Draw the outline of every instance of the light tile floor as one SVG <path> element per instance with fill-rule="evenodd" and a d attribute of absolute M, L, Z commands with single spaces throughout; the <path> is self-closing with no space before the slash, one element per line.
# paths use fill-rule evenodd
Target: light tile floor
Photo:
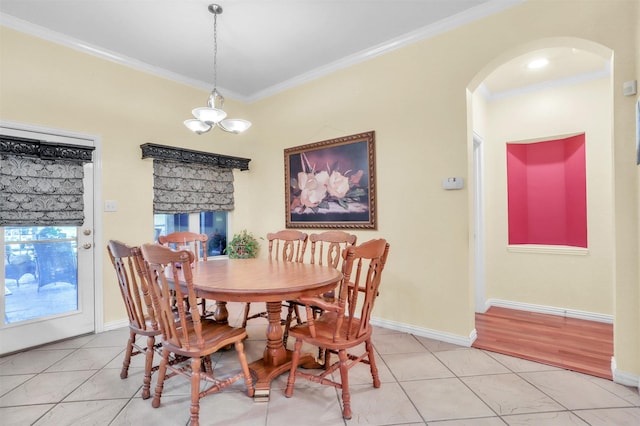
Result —
<path fill-rule="evenodd" d="M 287 373 L 272 383 L 270 401 L 258 403 L 247 397 L 241 380 L 219 393 L 201 399 L 201 425 L 425 425 L 457 426 L 530 425 L 640 425 L 640 396 L 637 389 L 623 386 L 606 380 L 494 353 L 454 345 L 376 327 L 374 339 L 382 387 L 373 389 L 367 366 L 356 366 L 350 373 L 353 419 L 342 420 L 339 393 L 335 389 L 299 379 L 291 399 L 284 398 Z M 85 336 L 0 358 L 0 425 L 187 425 L 189 418 L 189 383 L 179 376 L 166 381 L 161 407 L 153 409 L 150 401 L 140 398 L 143 360 L 141 356 L 134 357 L 128 378 L 122 381 L 119 376 L 128 327 L 95 335 Z M 265 320 L 253 320 L 248 327 L 247 354 L 250 361 L 261 357 L 265 342 Z M 218 372 L 237 368 L 236 353 L 232 350 L 216 354 L 214 361 Z M 230 303 L 230 318 L 238 324 L 241 305 Z"/>

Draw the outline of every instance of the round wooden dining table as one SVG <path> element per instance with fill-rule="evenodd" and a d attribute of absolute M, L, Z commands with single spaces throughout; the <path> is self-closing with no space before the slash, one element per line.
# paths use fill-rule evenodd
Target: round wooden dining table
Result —
<path fill-rule="evenodd" d="M 268 400 L 271 380 L 290 369 L 291 353 L 283 344 L 283 333 L 281 325 L 281 317 L 282 301 L 295 299 L 304 296 L 315 296 L 332 290 L 342 278 L 341 272 L 334 268 L 328 266 L 260 259 L 211 259 L 207 261 L 195 262 L 192 269 L 194 286 L 197 297 L 216 301 L 216 311 L 213 317 L 219 321 L 227 321 L 226 302 L 265 302 L 267 306 L 268 324 L 266 332 L 267 342 L 262 359 L 249 364 L 257 378 L 255 396 L 255 400 Z M 315 361 L 313 355 L 307 354 L 300 365 L 313 365 Z"/>

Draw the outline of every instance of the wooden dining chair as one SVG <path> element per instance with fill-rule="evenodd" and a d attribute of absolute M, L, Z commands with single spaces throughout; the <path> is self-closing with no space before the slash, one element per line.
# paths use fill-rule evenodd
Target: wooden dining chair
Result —
<path fill-rule="evenodd" d="M 208 258 L 207 251 L 208 236 L 205 234 L 197 233 L 186 231 L 180 231 L 158 236 L 158 242 L 163 245 L 166 245 L 176 250 L 182 249 L 184 247 L 188 247 L 194 253 L 195 261 L 199 261 L 201 257 L 205 262 Z"/>
<path fill-rule="evenodd" d="M 342 390 L 343 418 L 348 419 L 352 418 L 348 371 L 360 362 L 369 364 L 374 388 L 380 387 L 380 381 L 375 361 L 373 345 L 371 341 L 372 329 L 370 323 L 371 313 L 378 295 L 382 274 L 389 251 L 389 244 L 383 238 L 366 242 L 358 246 L 350 247 L 343 251 L 343 278 L 339 284 L 336 302 L 328 302 L 320 297 L 303 297 L 298 300 L 306 305 L 307 321 L 290 329 L 290 335 L 296 339 L 292 359 L 292 363 L 285 392 L 286 397 L 292 397 L 296 378 L 301 377 L 319 383 L 332 386 Z M 315 375 L 311 370 L 301 371 L 298 367 L 304 342 L 322 348 L 326 351 L 325 369 Z M 315 307 L 320 307 L 323 311 L 319 318 L 314 318 L 312 312 Z M 339 360 L 330 365 L 329 353 L 337 353 Z M 340 381 L 334 380 L 331 375 L 338 369 L 340 373 Z M 364 353 L 353 353 L 361 349 L 364 342 Z"/>
<path fill-rule="evenodd" d="M 188 250 L 175 251 L 161 245 L 153 244 L 143 244 L 141 249 L 153 304 L 160 326 L 162 342 L 162 354 L 152 406 L 157 409 L 160 405 L 164 382 L 167 377 L 167 370 L 171 370 L 171 375 L 178 375 L 188 378 L 191 382 L 190 425 L 199 426 L 199 416 L 200 398 L 218 391 L 229 386 L 243 377 L 247 393 L 251 398 L 255 392 L 242 341 L 248 336 L 244 328 L 236 328 L 207 319 L 202 319 L 196 303 L 192 272 L 190 265 L 194 258 L 194 254 Z M 217 379 L 211 366 L 210 355 L 231 344 L 235 346 L 240 365 L 241 371 L 222 380 Z M 174 287 L 178 299 L 188 298 L 191 302 L 188 306 L 184 304 L 177 304 L 177 319 L 174 315 L 171 292 Z M 172 365 L 169 361 L 171 354 L 185 357 L 191 360 L 189 365 L 180 366 Z M 176 283 L 184 283 L 184 288 Z M 177 284 L 172 287 L 169 282 Z"/>
<path fill-rule="evenodd" d="M 208 247 L 207 249 L 208 236 L 205 234 L 196 233 L 187 231 L 180 231 L 158 236 L 158 242 L 163 245 L 170 247 L 175 250 L 185 249 L 187 248 L 194 253 L 195 261 L 204 260 L 202 261 L 207 261 L 208 257 Z M 206 301 L 203 297 L 199 303 L 201 307 L 201 315 L 207 317 L 213 315 L 213 313 L 206 310 Z M 174 304 L 177 302 L 174 299 Z"/>
<path fill-rule="evenodd" d="M 348 247 L 356 244 L 357 240 L 357 236 L 343 231 L 335 230 L 309 234 L 310 250 L 309 264 L 327 265 L 337 269 L 341 269 L 342 251 Z M 300 306 L 300 303 L 296 301 L 290 301 L 283 334 L 284 343 L 287 342 L 289 331 L 295 311 L 295 306 Z M 334 290 L 321 296 L 327 300 L 334 300 Z M 319 308 L 314 308 L 313 313 L 316 317 L 322 312 Z M 321 350 L 318 358 L 323 358 Z"/>
<path fill-rule="evenodd" d="M 132 356 L 145 354 L 145 362 L 142 395 L 142 399 L 148 399 L 150 395 L 150 385 L 152 372 L 156 370 L 153 366 L 154 351 L 158 349 L 160 342 L 156 342 L 156 336 L 160 336 L 160 331 L 153 307 L 145 274 L 142 268 L 141 259 L 141 253 L 139 247 L 132 247 L 118 241 L 110 240 L 107 247 L 108 253 L 116 273 L 121 294 L 129 319 L 129 337 L 126 348 L 120 378 L 124 379 L 128 377 L 128 371 Z M 142 346 L 136 343 L 137 336 L 146 336 L 146 346 Z"/>
<path fill-rule="evenodd" d="M 267 234 L 269 259 L 271 260 L 289 262 L 303 262 L 307 244 L 308 234 L 294 230 L 282 230 L 277 232 Z M 245 305 L 242 327 L 246 327 L 247 321 L 256 318 L 267 318 L 267 311 L 262 311 L 254 314 L 250 314 L 250 308 L 251 304 L 248 301 Z M 300 323 L 299 311 L 294 308 L 296 314 L 296 318 Z M 288 301 L 283 304 L 288 310 L 291 305 Z M 286 336 L 283 336 L 283 340 L 286 346 Z M 282 324 L 284 325 L 287 320 L 283 319 Z"/>

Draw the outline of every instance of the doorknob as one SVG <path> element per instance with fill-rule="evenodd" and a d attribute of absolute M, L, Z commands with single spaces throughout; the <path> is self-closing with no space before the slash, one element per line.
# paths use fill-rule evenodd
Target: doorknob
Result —
<path fill-rule="evenodd" d="M 86 243 L 82 245 L 82 248 L 86 249 L 90 249 L 92 246 L 92 244 L 90 243 Z"/>

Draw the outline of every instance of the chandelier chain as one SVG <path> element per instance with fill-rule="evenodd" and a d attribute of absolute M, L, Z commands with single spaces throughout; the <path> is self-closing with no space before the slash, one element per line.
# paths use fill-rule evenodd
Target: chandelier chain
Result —
<path fill-rule="evenodd" d="M 213 57 L 214 61 L 214 65 L 213 67 L 214 73 L 213 78 L 214 76 L 214 90 L 217 86 L 217 14 L 214 13 L 214 53 Z"/>

